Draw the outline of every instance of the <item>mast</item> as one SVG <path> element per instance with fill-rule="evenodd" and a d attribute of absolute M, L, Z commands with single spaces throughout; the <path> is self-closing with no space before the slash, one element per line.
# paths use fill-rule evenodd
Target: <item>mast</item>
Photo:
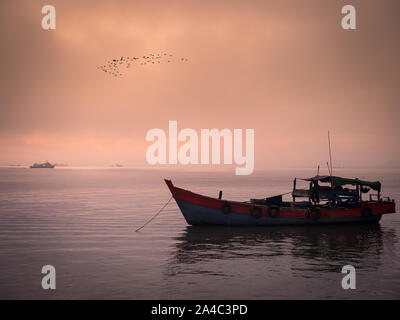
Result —
<path fill-rule="evenodd" d="M 329 151 L 330 165 L 330 167 L 328 163 L 327 162 L 328 169 L 331 179 L 331 186 L 332 190 L 334 186 L 333 184 L 332 175 L 333 177 L 332 164 L 331 148 L 330 139 L 330 133 L 328 129 L 328 141 Z"/>
<path fill-rule="evenodd" d="M 328 162 L 326 162 L 327 167 L 328 171 L 328 172 L 332 179 L 332 173 L 331 175 L 330 167 Z"/>
<path fill-rule="evenodd" d="M 330 137 L 330 133 L 328 130 L 328 141 L 329 149 L 330 165 L 330 172 L 331 178 L 333 174 L 332 167 L 332 161 L 331 150 Z"/>

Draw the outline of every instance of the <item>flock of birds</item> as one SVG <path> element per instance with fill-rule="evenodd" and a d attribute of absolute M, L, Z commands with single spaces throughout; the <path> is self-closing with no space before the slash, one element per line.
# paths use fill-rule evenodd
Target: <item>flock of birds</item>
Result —
<path fill-rule="evenodd" d="M 134 63 L 142 66 L 149 65 L 157 65 L 161 63 L 161 62 L 166 63 L 170 63 L 177 60 L 180 62 L 187 62 L 189 59 L 181 57 L 177 59 L 171 54 L 164 53 L 154 54 L 145 55 L 141 57 L 128 57 L 121 56 L 120 58 L 114 59 L 108 61 L 103 65 L 96 67 L 100 70 L 111 75 L 111 76 L 118 77 L 124 75 L 123 71 L 130 68 Z"/>

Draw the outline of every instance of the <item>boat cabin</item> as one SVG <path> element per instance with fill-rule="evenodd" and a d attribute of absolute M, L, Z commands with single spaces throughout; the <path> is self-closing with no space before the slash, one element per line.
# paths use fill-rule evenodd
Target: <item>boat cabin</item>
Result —
<path fill-rule="evenodd" d="M 370 202 L 374 196 L 378 202 L 381 200 L 381 183 L 378 181 L 370 182 L 372 181 L 365 181 L 358 179 L 352 179 L 333 176 L 320 176 L 318 175 L 311 178 L 299 179 L 310 183 L 308 189 L 297 189 L 297 178 L 294 178 L 292 195 L 293 203 L 296 204 L 296 198 L 308 198 L 308 203 L 318 204 L 322 202 L 333 206 L 340 205 L 346 205 L 353 206 L 361 203 L 364 194 L 365 194 L 373 190 L 377 192 L 374 194 L 370 193 Z"/>

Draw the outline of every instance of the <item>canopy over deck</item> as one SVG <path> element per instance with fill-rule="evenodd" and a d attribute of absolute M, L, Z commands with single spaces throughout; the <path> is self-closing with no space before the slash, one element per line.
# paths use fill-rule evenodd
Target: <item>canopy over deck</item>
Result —
<path fill-rule="evenodd" d="M 334 176 L 318 176 L 320 175 L 310 178 L 302 179 L 300 180 L 316 182 L 314 181 L 327 182 L 332 183 L 333 186 L 354 185 L 367 186 L 374 190 L 378 191 L 379 193 L 381 190 L 381 183 L 378 181 L 364 181 L 357 178 L 355 179 L 345 178 Z"/>

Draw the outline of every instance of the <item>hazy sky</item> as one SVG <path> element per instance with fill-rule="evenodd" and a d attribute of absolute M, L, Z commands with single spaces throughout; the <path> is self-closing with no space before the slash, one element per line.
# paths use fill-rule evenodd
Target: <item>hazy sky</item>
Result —
<path fill-rule="evenodd" d="M 116 162 L 132 166 L 146 166 L 145 153 L 150 143 L 145 141 L 146 132 L 153 128 L 168 129 L 168 120 L 177 120 L 180 129 L 222 128 L 255 128 L 255 168 L 310 166 L 323 165 L 328 160 L 327 131 L 331 131 L 335 165 L 354 166 L 399 166 L 400 64 L 400 0 L 339 1 L 303 0 L 296 1 L 244 0 L 76 1 L 68 0 L 24 1 L 2 0 L 0 4 L 1 61 L 0 122 L 0 164 L 18 163 L 23 164 L 47 160 L 74 165 L 108 165 Z M 96 68 L 108 60 L 122 56 L 138 56 L 166 52 L 189 58 L 187 63 L 174 62 L 146 66 L 134 65 L 122 77 L 114 78 Z M 346 4 L 355 5 L 357 12 L 357 30 L 344 31 L 341 27 L 341 7 Z M 41 29 L 41 7 L 50 3 L 56 7 L 57 30 L 45 31 Z"/>

